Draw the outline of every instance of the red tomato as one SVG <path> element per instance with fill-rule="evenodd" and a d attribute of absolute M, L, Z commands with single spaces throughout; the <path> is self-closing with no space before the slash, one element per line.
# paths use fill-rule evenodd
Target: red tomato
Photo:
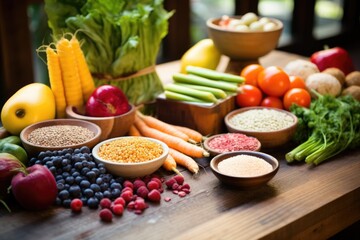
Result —
<path fill-rule="evenodd" d="M 267 107 L 271 107 L 276 108 L 283 109 L 283 103 L 281 99 L 277 97 L 273 97 L 269 96 L 267 97 L 266 97 L 262 100 L 260 105 L 263 106 Z"/>
<path fill-rule="evenodd" d="M 280 67 L 274 66 L 270 66 L 261 71 L 258 76 L 258 82 L 257 82 L 260 89 L 265 93 L 270 96 L 276 97 L 280 97 L 283 96 L 290 86 L 290 82 L 289 77 L 286 72 L 283 71 Z"/>
<path fill-rule="evenodd" d="M 283 99 L 284 108 L 287 110 L 289 110 L 291 105 L 294 104 L 296 104 L 300 106 L 308 108 L 310 105 L 311 101 L 311 97 L 308 91 L 304 89 L 300 88 L 293 88 L 286 92 Z"/>
<path fill-rule="evenodd" d="M 238 93 L 236 99 L 238 106 L 242 107 L 257 106 L 259 105 L 262 99 L 262 92 L 256 87 L 251 85 L 245 84 L 240 87 L 241 91 L 241 93 Z"/>
<path fill-rule="evenodd" d="M 306 89 L 305 81 L 302 77 L 296 76 L 289 76 L 290 84 L 290 89 L 295 88 L 301 88 Z"/>
<path fill-rule="evenodd" d="M 245 78 L 245 84 L 249 84 L 255 86 L 257 86 L 257 81 L 258 75 L 264 68 L 264 67 L 258 64 L 251 64 L 244 67 L 239 75 Z"/>

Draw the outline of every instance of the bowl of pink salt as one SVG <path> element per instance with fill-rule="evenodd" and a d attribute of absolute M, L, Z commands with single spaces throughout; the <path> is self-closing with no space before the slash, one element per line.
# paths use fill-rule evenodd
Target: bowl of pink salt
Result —
<path fill-rule="evenodd" d="M 261 143 L 257 138 L 253 137 L 240 133 L 223 133 L 221 134 L 217 134 L 209 137 L 204 140 L 204 148 L 209 152 L 211 156 L 215 156 L 222 153 L 246 150 L 251 151 L 260 151 L 261 147 Z"/>
<path fill-rule="evenodd" d="M 250 151 L 236 151 L 230 152 L 222 153 L 216 156 L 211 160 L 210 165 L 211 169 L 213 173 L 222 183 L 244 189 L 249 189 L 258 187 L 267 184 L 276 174 L 279 168 L 279 161 L 274 157 L 268 154 L 262 152 Z"/>

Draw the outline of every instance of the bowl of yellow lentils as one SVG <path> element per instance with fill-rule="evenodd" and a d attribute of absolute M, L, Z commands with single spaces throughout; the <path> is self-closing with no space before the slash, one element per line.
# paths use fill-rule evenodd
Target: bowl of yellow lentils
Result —
<path fill-rule="evenodd" d="M 93 148 L 92 153 L 95 160 L 99 163 L 103 163 L 106 169 L 113 175 L 132 178 L 145 176 L 153 173 L 159 169 L 163 164 L 169 152 L 168 146 L 164 143 L 156 139 L 137 136 L 124 136 L 109 139 L 99 143 Z"/>

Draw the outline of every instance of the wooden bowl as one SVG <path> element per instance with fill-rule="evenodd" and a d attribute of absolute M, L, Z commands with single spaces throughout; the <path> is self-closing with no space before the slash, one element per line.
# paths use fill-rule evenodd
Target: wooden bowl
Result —
<path fill-rule="evenodd" d="M 255 60 L 267 54 L 271 51 L 276 48 L 279 39 L 283 28 L 282 22 L 278 20 L 273 18 L 268 18 L 278 26 L 274 30 L 268 31 L 244 31 L 230 30 L 219 26 L 219 22 L 222 18 L 209 18 L 206 23 L 208 31 L 210 37 L 213 41 L 217 49 L 223 54 L 227 56 L 232 60 Z M 242 16 L 235 16 L 231 18 L 239 18 Z"/>
<path fill-rule="evenodd" d="M 125 136 L 123 137 L 114 138 L 103 141 L 97 144 L 92 150 L 92 154 L 95 160 L 100 163 L 103 163 L 108 172 L 114 175 L 124 177 L 134 178 L 138 177 L 142 177 L 153 173 L 160 168 L 163 164 L 168 154 L 169 150 L 168 146 L 164 143 L 156 139 L 144 137 Z M 108 159 L 103 159 L 98 155 L 99 149 L 103 144 L 119 139 L 123 139 L 125 138 L 141 138 L 146 139 L 152 141 L 161 145 L 163 152 L 159 157 L 148 161 L 135 163 L 123 163 L 112 161 Z"/>
<path fill-rule="evenodd" d="M 30 125 L 22 130 L 20 134 L 20 138 L 23 146 L 27 152 L 29 156 L 34 156 L 42 151 L 47 151 L 47 150 L 51 151 L 60 150 L 64 149 L 69 148 L 75 149 L 84 146 L 91 148 L 93 147 L 100 141 L 101 131 L 100 127 L 93 123 L 86 121 L 74 119 L 55 119 L 43 121 Z M 60 146 L 46 146 L 34 144 L 28 141 L 30 133 L 39 128 L 52 126 L 56 126 L 59 125 L 65 125 L 78 126 L 86 128 L 93 132 L 94 136 L 84 142 L 77 144 L 66 145 Z"/>
<path fill-rule="evenodd" d="M 294 134 L 295 134 L 298 121 L 297 117 L 293 114 L 291 112 L 275 108 L 263 107 L 244 107 L 246 108 L 241 108 L 233 111 L 227 114 L 224 119 L 227 128 L 229 132 L 238 133 L 242 133 L 249 136 L 252 136 L 258 139 L 261 143 L 262 148 L 270 148 L 279 147 L 290 141 Z M 255 109 L 266 109 L 276 111 L 285 114 L 290 117 L 293 121 L 291 125 L 287 127 L 278 130 L 266 131 L 246 130 L 240 126 L 236 126 L 231 123 L 230 119 L 237 115 Z"/>
<path fill-rule="evenodd" d="M 210 162 L 210 167 L 214 175 L 222 182 L 227 185 L 243 189 L 252 189 L 264 185 L 272 179 L 276 174 L 279 168 L 279 163 L 277 159 L 272 156 L 262 152 L 248 151 L 238 151 L 234 152 L 229 152 L 220 154 L 214 157 Z M 232 176 L 219 171 L 218 164 L 222 161 L 231 157 L 237 156 L 238 155 L 248 155 L 260 158 L 265 161 L 269 163 L 273 167 L 271 171 L 265 174 L 256 176 L 248 177 Z"/>
<path fill-rule="evenodd" d="M 204 140 L 203 144 L 205 149 L 209 152 L 211 156 L 215 156 L 226 152 L 240 151 L 244 150 L 253 151 L 260 151 L 261 147 L 261 144 L 259 140 L 253 137 L 247 136 L 245 134 L 237 133 L 224 133 L 222 134 L 217 134 L 209 137 Z M 216 139 L 220 140 L 221 143 L 230 145 L 229 147 L 223 146 L 225 148 L 214 148 L 211 143 L 211 141 L 216 141 Z M 236 137 L 237 135 L 241 138 L 240 142 Z"/>
<path fill-rule="evenodd" d="M 136 111 L 136 107 L 131 104 L 131 109 L 126 113 L 117 116 L 105 117 L 91 117 L 84 115 L 85 111 L 84 108 L 78 109 L 73 106 L 68 106 L 66 109 L 66 114 L 67 118 L 78 119 L 88 121 L 96 124 L 100 127 L 102 131 L 100 141 L 105 140 L 111 138 L 123 136 L 128 132 L 130 127 L 133 123 L 135 118 Z"/>

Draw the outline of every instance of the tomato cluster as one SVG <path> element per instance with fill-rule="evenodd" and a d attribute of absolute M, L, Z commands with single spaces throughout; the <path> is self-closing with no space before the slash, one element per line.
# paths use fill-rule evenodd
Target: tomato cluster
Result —
<path fill-rule="evenodd" d="M 289 110 L 290 106 L 294 104 L 305 107 L 309 107 L 311 102 L 311 97 L 309 93 L 306 89 L 305 81 L 301 77 L 295 76 L 289 76 L 282 68 L 275 66 L 264 67 L 259 64 L 249 64 L 241 71 L 240 75 L 245 78 L 245 84 L 240 87 L 241 91 L 237 96 L 236 100 L 239 107 L 260 106 L 274 107 L 276 108 Z"/>

